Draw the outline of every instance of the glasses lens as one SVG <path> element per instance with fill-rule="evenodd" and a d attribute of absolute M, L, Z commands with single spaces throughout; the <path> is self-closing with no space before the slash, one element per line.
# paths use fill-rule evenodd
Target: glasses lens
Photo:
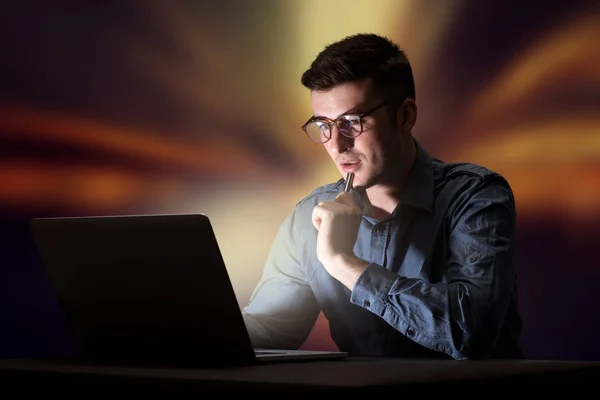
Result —
<path fill-rule="evenodd" d="M 329 126 L 325 123 L 321 121 L 313 121 L 306 126 L 306 132 L 311 140 L 318 142 L 324 142 L 329 139 L 330 133 Z"/>
<path fill-rule="evenodd" d="M 362 126 L 361 122 L 360 117 L 351 115 L 346 115 L 348 116 L 344 116 L 337 120 L 337 125 L 340 133 L 345 136 L 350 137 L 355 137 L 359 135 L 362 131 Z"/>

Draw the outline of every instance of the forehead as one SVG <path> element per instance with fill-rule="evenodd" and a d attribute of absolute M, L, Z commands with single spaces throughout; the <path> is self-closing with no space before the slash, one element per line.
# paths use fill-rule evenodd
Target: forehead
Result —
<path fill-rule="evenodd" d="M 311 90 L 311 104 L 314 116 L 320 116 L 330 118 L 335 118 L 344 113 L 350 110 L 363 111 L 377 100 L 373 85 L 370 79 L 345 83 L 336 86 L 330 89 L 323 91 Z"/>

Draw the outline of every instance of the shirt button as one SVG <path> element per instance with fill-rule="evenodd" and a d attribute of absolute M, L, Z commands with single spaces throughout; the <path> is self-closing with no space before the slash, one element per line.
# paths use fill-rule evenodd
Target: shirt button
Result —
<path fill-rule="evenodd" d="M 472 255 L 471 257 L 470 255 L 469 262 L 471 262 L 472 263 L 477 261 L 479 257 L 476 255 Z"/>
<path fill-rule="evenodd" d="M 363 305 L 366 307 L 370 307 L 370 301 L 368 300 L 364 300 Z"/>
<path fill-rule="evenodd" d="M 406 332 L 406 335 L 409 337 L 413 337 L 415 334 L 415 330 L 412 328 L 408 328 Z"/>

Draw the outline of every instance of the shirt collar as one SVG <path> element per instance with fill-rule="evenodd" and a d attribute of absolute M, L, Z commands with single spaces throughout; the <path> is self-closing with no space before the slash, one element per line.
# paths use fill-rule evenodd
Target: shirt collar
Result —
<path fill-rule="evenodd" d="M 424 209 L 429 211 L 433 211 L 434 193 L 434 180 L 433 163 L 432 158 L 416 139 L 414 139 L 415 144 L 417 149 L 417 153 L 415 163 L 409 175 L 400 203 L 406 205 Z"/>

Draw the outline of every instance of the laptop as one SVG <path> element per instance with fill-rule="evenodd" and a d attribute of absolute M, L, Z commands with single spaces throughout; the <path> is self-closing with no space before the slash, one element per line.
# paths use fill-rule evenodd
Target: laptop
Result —
<path fill-rule="evenodd" d="M 65 361 L 105 364 L 193 367 L 210 367 L 251 365 L 264 362 L 340 359 L 347 356 L 346 352 L 329 351 L 253 349 L 209 216 L 201 214 L 133 215 L 35 218 L 30 221 L 32 236 L 71 333 L 76 353 Z"/>

